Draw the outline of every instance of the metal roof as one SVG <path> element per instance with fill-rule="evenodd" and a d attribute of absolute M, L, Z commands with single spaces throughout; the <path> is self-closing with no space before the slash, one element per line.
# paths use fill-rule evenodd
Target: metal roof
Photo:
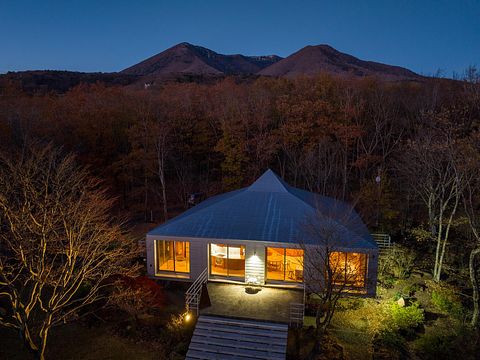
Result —
<path fill-rule="evenodd" d="M 362 248 L 378 248 L 365 225 L 352 207 L 341 201 L 292 187 L 286 183 L 271 170 L 268 170 L 250 186 L 210 198 L 150 231 L 147 235 L 227 239 L 252 240 L 285 243 L 327 244 L 333 247 Z"/>

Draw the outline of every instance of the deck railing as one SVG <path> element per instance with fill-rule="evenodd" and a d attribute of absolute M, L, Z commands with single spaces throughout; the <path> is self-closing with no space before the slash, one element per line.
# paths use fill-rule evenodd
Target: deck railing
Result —
<path fill-rule="evenodd" d="M 203 284 L 207 282 L 208 278 L 208 268 L 206 268 L 192 284 L 187 291 L 185 297 L 186 312 L 195 311 L 195 315 L 199 315 L 199 308 L 202 289 Z"/>
<path fill-rule="evenodd" d="M 378 246 L 379 250 L 380 253 L 384 253 L 385 251 L 390 249 L 392 246 L 391 238 L 390 235 L 386 234 L 378 233 L 373 233 L 375 234 L 371 234 L 373 238 L 376 242 Z"/>
<path fill-rule="evenodd" d="M 289 326 L 292 327 L 302 327 L 304 322 L 305 308 L 306 293 L 305 284 L 303 287 L 303 302 L 301 303 L 290 303 L 289 316 Z"/>

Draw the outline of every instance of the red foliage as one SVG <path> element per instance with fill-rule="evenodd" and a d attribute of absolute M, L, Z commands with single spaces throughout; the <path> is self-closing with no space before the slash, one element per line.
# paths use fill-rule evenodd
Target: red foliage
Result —
<path fill-rule="evenodd" d="M 147 304 L 151 308 L 161 308 L 165 306 L 166 300 L 166 296 L 162 287 L 158 283 L 151 279 L 145 276 L 140 276 L 135 278 L 129 277 L 122 277 L 121 279 L 122 285 L 129 289 L 136 291 L 140 291 L 140 293 L 145 295 L 142 299 L 143 302 Z"/>

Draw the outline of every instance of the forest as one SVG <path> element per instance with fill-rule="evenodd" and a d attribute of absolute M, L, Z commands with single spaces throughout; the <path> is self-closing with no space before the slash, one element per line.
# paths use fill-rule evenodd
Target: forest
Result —
<path fill-rule="evenodd" d="M 112 215 L 126 217 L 131 227 L 146 223 L 162 223 L 188 208 L 189 194 L 200 193 L 207 197 L 249 185 L 269 167 L 291 185 L 352 203 L 372 232 L 389 234 L 395 243 L 394 253 L 384 258 L 391 263 L 379 275 L 380 294 L 413 301 L 418 287 L 403 291 L 394 285 L 416 274 L 431 281 L 429 289 L 445 315 L 455 318 L 456 329 L 475 329 L 479 324 L 480 216 L 480 72 L 472 66 L 461 79 L 426 78 L 420 81 L 385 82 L 374 78 L 349 78 L 320 74 L 316 77 L 280 78 L 240 78 L 228 77 L 211 82 L 169 82 L 150 87 L 107 85 L 100 83 L 78 85 L 65 92 L 25 92 L 15 81 L 5 81 L 0 88 L 0 151 L 6 158 L 19 153 L 29 144 L 43 144 L 75 156 L 75 161 L 96 177 L 107 190 L 108 197 L 113 199 Z M 470 345 L 467 350 L 473 359 L 479 345 L 478 332 L 464 330 L 442 335 L 414 350 L 408 345 L 414 336 L 397 327 L 403 345 L 384 335 L 381 346 L 393 348 L 399 358 L 408 354 L 432 354 L 432 358 L 447 358 L 465 345 L 460 340 L 465 336 Z M 422 322 L 435 324 L 426 314 L 412 328 Z M 358 304 L 351 305 L 343 311 L 358 311 Z M 399 263 L 398 259 L 409 259 L 410 263 Z"/>

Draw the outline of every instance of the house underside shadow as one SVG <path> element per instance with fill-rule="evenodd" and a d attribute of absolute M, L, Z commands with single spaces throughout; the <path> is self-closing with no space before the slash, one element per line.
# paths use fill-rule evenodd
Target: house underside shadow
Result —
<path fill-rule="evenodd" d="M 304 291 L 297 289 L 284 289 L 268 287 L 259 287 L 259 292 L 247 293 L 245 289 L 249 286 L 242 285 L 210 282 L 207 284 L 208 294 L 211 305 L 200 309 L 200 315 L 212 315 L 223 316 L 233 318 L 254 319 L 258 320 L 285 323 L 289 322 L 290 303 L 303 303 Z"/>

